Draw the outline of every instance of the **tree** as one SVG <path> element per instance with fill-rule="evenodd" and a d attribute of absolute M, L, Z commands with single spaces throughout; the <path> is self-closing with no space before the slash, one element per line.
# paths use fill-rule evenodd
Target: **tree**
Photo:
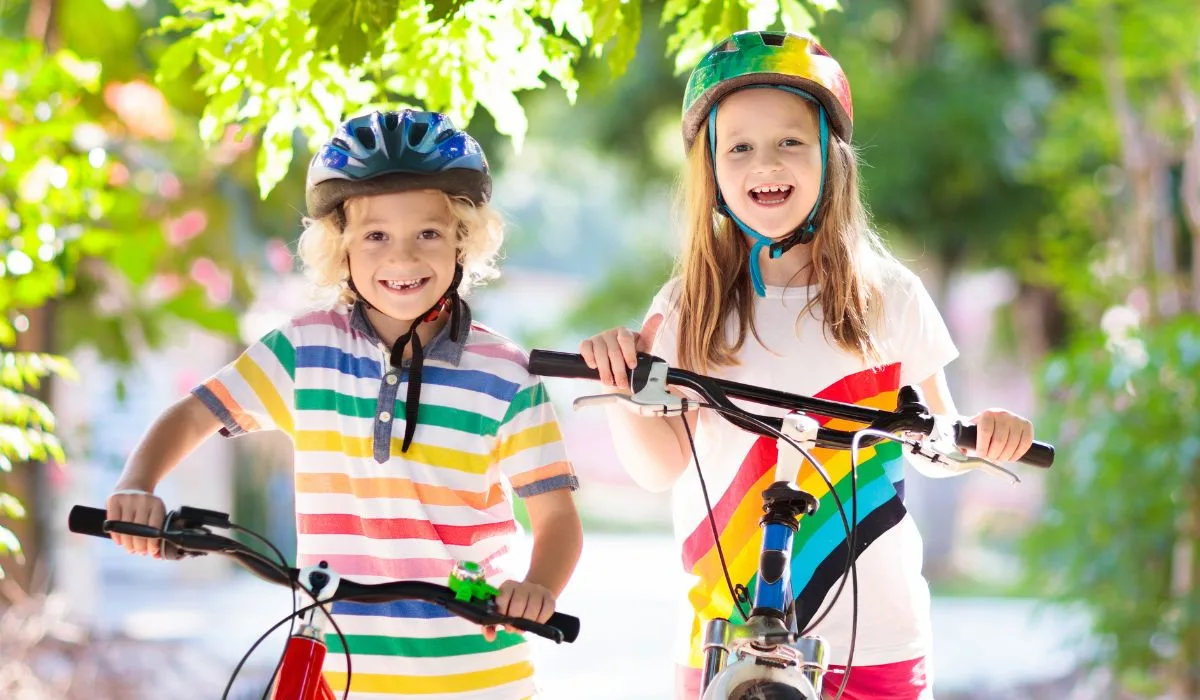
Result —
<path fill-rule="evenodd" d="M 642 27 L 642 2 L 593 0 L 424 0 L 404 4 L 396 0 L 252 0 L 246 4 L 222 0 L 177 0 L 180 15 L 163 19 L 160 31 L 183 34 L 162 56 L 158 75 L 165 84 L 180 80 L 193 84 L 209 98 L 201 122 L 202 135 L 211 142 L 232 125 L 263 136 L 258 163 L 260 191 L 265 197 L 286 173 L 294 155 L 293 133 L 299 128 L 311 150 L 345 117 L 373 107 L 412 104 L 447 113 L 461 125 L 469 123 L 479 105 L 488 110 L 499 132 L 511 138 L 519 149 L 528 126 L 518 94 L 545 87 L 543 75 L 559 83 L 573 102 L 578 88 L 574 67 L 582 55 L 604 56 L 613 74 L 620 74 L 634 55 Z M 677 58 L 677 67 L 691 65 L 714 41 L 737 29 L 771 26 L 778 18 L 786 27 L 801 30 L 812 26 L 812 17 L 800 0 L 701 0 L 668 0 L 661 8 L 662 21 L 676 23 L 666 49 Z M 837 5 L 830 0 L 809 0 L 819 12 Z"/>
<path fill-rule="evenodd" d="M 1049 480 L 1046 518 L 1030 535 L 1026 547 L 1030 568 L 1057 599 L 1081 601 L 1090 609 L 1103 644 L 1099 661 L 1113 666 L 1124 686 L 1155 696 L 1166 690 L 1175 698 L 1200 697 L 1200 489 L 1200 302 L 1199 227 L 1196 204 L 1200 194 L 1200 130 L 1195 95 L 1200 86 L 1199 19 L 1188 3 L 1080 0 L 1049 9 L 1046 18 L 1056 37 L 1052 61 L 1061 81 L 1031 175 L 1060 203 L 1046 214 L 1039 231 L 1043 260 L 1029 266 L 1029 274 L 1059 287 L 1078 323 L 1074 341 L 1047 364 L 1043 377 L 1050 433 L 1063 448 Z"/>

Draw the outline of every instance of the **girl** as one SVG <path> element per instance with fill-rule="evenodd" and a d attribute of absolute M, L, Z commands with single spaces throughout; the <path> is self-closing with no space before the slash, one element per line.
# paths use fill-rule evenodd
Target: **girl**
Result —
<path fill-rule="evenodd" d="M 842 401 L 891 408 L 901 385 L 919 385 L 935 414 L 955 414 L 942 369 L 958 355 L 945 324 L 919 279 L 890 256 L 869 226 L 858 189 L 856 156 L 850 145 L 853 110 L 848 82 L 838 63 L 812 39 L 782 33 L 739 32 L 712 48 L 690 75 L 684 103 L 683 132 L 688 160 L 683 186 L 687 231 L 677 275 L 656 296 L 640 332 L 614 328 L 582 342 L 580 352 L 608 386 L 627 391 L 626 368 L 636 365 L 636 352 L 652 352 L 674 365 L 731 380 Z M 692 429 L 733 583 L 750 587 L 760 549 L 761 490 L 773 480 L 776 442 L 741 431 L 714 413 L 647 419 L 615 407 L 609 414 L 619 457 L 634 480 L 650 490 L 673 489 L 673 520 L 683 564 L 693 583 L 687 595 L 692 615 L 678 660 L 677 698 L 698 698 L 703 622 L 720 616 L 741 620 L 723 575 L 698 479 L 681 479 L 693 456 L 683 421 Z M 854 665 L 844 698 L 926 699 L 931 697 L 929 591 L 921 572 L 922 539 L 904 505 L 904 475 L 899 444 L 883 443 L 860 454 L 857 549 L 859 616 Z M 822 500 L 818 515 L 804 521 L 795 538 L 791 572 L 798 627 L 802 629 L 829 605 L 847 558 L 845 532 L 819 526 L 837 513 L 827 488 L 809 468 L 799 478 L 801 487 Z M 971 419 L 978 427 L 977 455 L 993 461 L 1009 461 L 1025 453 L 1034 438 L 1031 422 L 1002 410 L 986 410 Z M 815 631 L 830 641 L 832 667 L 824 687 L 831 696 L 841 684 L 850 644 L 851 598 L 847 589 Z M 849 452 L 815 450 L 844 499 L 848 498 Z M 938 477 L 951 474 L 918 464 L 920 470 Z"/>

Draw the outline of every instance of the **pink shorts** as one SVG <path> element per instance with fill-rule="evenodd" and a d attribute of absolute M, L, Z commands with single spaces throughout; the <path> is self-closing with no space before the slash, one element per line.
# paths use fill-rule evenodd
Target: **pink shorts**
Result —
<path fill-rule="evenodd" d="M 933 700 L 931 680 L 926 674 L 926 661 L 923 657 L 912 660 L 882 665 L 853 667 L 845 692 L 841 695 L 841 700 Z M 698 700 L 701 677 L 700 669 L 676 667 L 676 700 Z M 823 696 L 827 700 L 832 700 L 837 694 L 844 677 L 844 667 L 831 666 L 824 678 Z"/>

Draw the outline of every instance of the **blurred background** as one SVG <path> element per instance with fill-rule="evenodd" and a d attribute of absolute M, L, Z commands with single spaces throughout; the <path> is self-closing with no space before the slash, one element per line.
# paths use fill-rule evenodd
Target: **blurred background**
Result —
<path fill-rule="evenodd" d="M 925 536 L 925 569 L 934 590 L 936 687 L 938 698 L 1200 698 L 1200 14 L 1193 0 L 804 0 L 420 0 L 0 0 L 0 568 L 0 696 L 7 698 L 216 698 L 248 645 L 290 608 L 289 596 L 213 558 L 176 564 L 127 556 L 109 543 L 64 532 L 71 504 L 102 505 L 131 448 L 155 414 L 311 300 L 293 259 L 310 151 L 340 119 L 373 106 L 406 104 L 447 111 L 482 138 L 496 172 L 495 201 L 509 222 L 503 278 L 473 295 L 477 316 L 524 346 L 572 350 L 584 335 L 618 324 L 636 325 L 670 271 L 678 234 L 671 198 L 682 157 L 678 116 L 687 69 L 713 41 L 739 28 L 782 28 L 814 32 L 851 77 L 867 201 L 889 245 L 928 285 L 963 353 L 948 374 L 963 413 L 997 405 L 1037 417 L 1038 436 L 1058 444 L 1058 463 L 1048 474 L 1024 468 L 1019 487 L 981 474 L 937 482 L 909 475 L 909 504 Z M 583 487 L 577 496 L 588 534 L 579 570 L 558 607 L 583 618 L 583 634 L 572 648 L 538 645 L 549 698 L 670 698 L 677 565 L 665 497 L 639 491 L 620 470 L 601 414 L 569 410 L 588 384 L 552 380 L 551 389 Z M 226 510 L 288 551 L 294 546 L 289 444 L 281 434 L 208 442 L 161 485 L 165 502 Z M 276 635 L 251 658 L 231 697 L 259 697 L 283 640 Z"/>

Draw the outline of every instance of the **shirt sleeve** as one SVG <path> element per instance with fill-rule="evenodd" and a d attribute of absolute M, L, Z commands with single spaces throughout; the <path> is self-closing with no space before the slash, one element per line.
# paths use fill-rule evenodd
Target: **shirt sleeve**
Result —
<path fill-rule="evenodd" d="M 540 377 L 530 375 L 514 396 L 497 433 L 497 460 L 500 469 L 518 496 L 525 498 L 560 489 L 577 490 L 580 484 L 569 461 L 553 405 Z"/>
<path fill-rule="evenodd" d="M 678 342 L 679 316 L 677 300 L 681 281 L 677 278 L 667 283 L 653 298 L 642 323 L 659 313 L 664 316 L 651 350 L 651 354 L 661 358 L 673 367 L 678 367 Z"/>
<path fill-rule="evenodd" d="M 953 341 L 943 318 L 921 280 L 912 272 L 905 270 L 904 275 L 907 282 L 907 297 L 898 319 L 899 347 L 901 366 L 900 385 L 916 385 L 932 376 L 958 357 L 959 352 Z"/>
<path fill-rule="evenodd" d="M 233 362 L 227 365 L 206 381 L 192 390 L 193 394 L 204 403 L 223 424 L 220 433 L 228 438 L 262 430 L 280 430 L 290 435 L 294 434 L 294 384 L 296 361 L 294 329 L 288 326 L 270 332 L 248 348 Z"/>

